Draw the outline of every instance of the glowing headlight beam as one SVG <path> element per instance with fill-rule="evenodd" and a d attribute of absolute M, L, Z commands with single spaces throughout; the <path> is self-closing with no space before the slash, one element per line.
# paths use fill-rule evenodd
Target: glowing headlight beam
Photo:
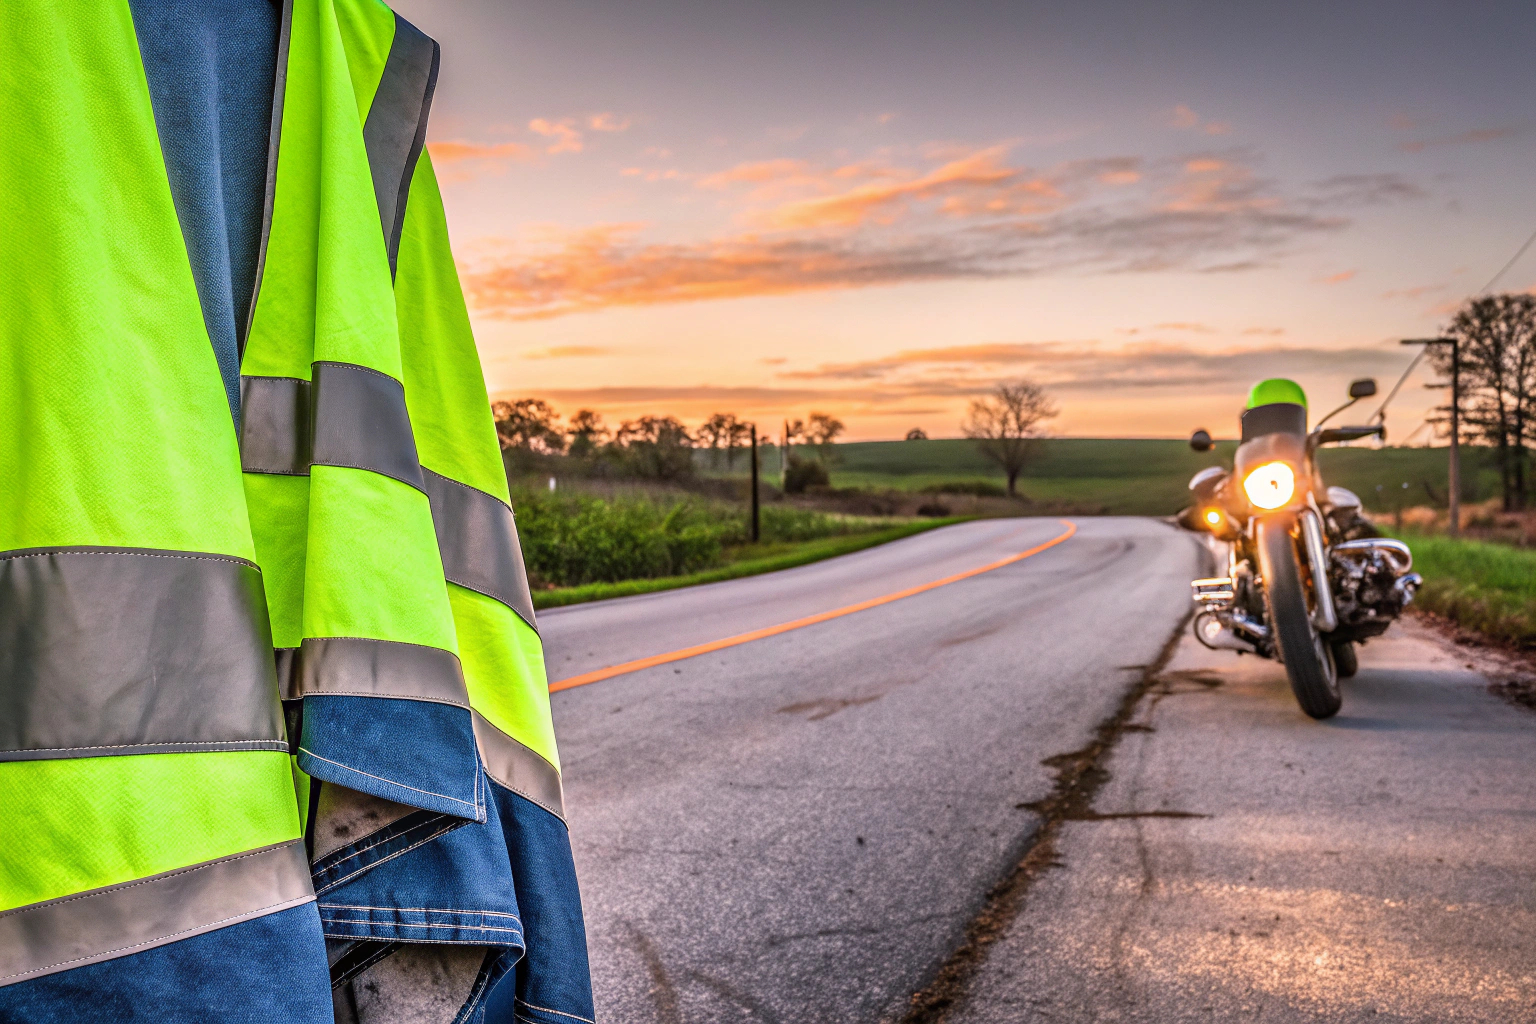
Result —
<path fill-rule="evenodd" d="M 1260 509 L 1271 510 L 1281 508 L 1290 502 L 1295 492 L 1295 473 L 1287 463 L 1277 461 L 1264 464 L 1249 473 L 1242 484 L 1251 503 Z"/>
<path fill-rule="evenodd" d="M 1205 514 L 1205 518 L 1208 524 L 1214 527 L 1219 526 L 1222 520 L 1221 513 L 1215 509 L 1210 509 Z"/>

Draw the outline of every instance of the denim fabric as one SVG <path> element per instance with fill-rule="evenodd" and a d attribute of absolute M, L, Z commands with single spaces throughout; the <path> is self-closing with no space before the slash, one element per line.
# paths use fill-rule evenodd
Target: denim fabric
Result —
<path fill-rule="evenodd" d="M 307 904 L 133 954 L 0 988 L 0 1024 L 123 1024 L 129 1022 L 176 1024 L 334 1024 L 325 953 L 315 904 Z"/>
<path fill-rule="evenodd" d="M 455 942 L 491 947 L 472 995 L 457 1020 L 463 1024 L 515 1024 L 576 1024 L 593 1019 L 593 1009 L 583 918 L 566 825 L 548 811 L 487 779 L 486 821 L 476 823 L 420 811 L 315 862 L 313 875 L 326 937 L 411 942 Z"/>
<path fill-rule="evenodd" d="M 204 318 L 236 423 L 239 419 L 239 356 L 253 293 L 264 211 L 268 148 L 276 68 L 279 12 L 272 0 L 129 0 L 169 181 Z"/>
<path fill-rule="evenodd" d="M 521 954 L 523 931 L 510 864 L 495 807 L 488 803 L 485 823 L 424 812 L 412 814 L 317 861 L 312 867 L 325 937 L 505 946 Z"/>
<path fill-rule="evenodd" d="M 409 806 L 484 822 L 486 815 L 486 783 L 480 768 L 470 712 L 463 707 L 427 701 L 377 697 L 312 694 L 304 697 L 298 765 L 305 773 L 320 779 Z"/>
<path fill-rule="evenodd" d="M 485 1021 L 511 1023 L 515 1016 L 541 1024 L 575 1024 L 570 1018 L 591 1022 L 594 1012 L 583 915 L 567 828 L 557 817 L 530 801 L 490 781 L 492 804 L 498 809 L 510 857 L 512 872 L 526 935 L 526 954 L 516 965 L 516 986 L 497 985 L 487 993 Z"/>

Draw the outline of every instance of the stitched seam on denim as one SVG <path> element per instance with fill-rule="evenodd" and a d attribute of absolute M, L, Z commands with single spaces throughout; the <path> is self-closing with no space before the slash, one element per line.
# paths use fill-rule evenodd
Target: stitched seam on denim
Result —
<path fill-rule="evenodd" d="M 514 996 L 514 1001 L 533 1010 L 572 1018 L 585 1024 L 595 1024 L 592 1020 L 578 1015 L 539 1006 L 533 1004 Z"/>
<path fill-rule="evenodd" d="M 465 801 L 443 794 L 432 791 L 410 786 L 384 777 L 375 775 L 332 760 L 321 756 L 300 746 L 299 751 L 317 759 L 362 776 L 425 795 L 431 795 L 462 806 L 475 807 L 479 810 L 474 803 Z"/>
<path fill-rule="evenodd" d="M 504 912 L 482 911 L 467 911 L 437 908 L 377 907 L 378 906 L 322 903 L 322 909 L 326 908 L 360 910 L 376 910 L 388 912 L 412 912 L 454 914 L 459 915 L 470 914 L 478 916 L 489 916 L 504 917 L 520 920 L 519 915 Z"/>
<path fill-rule="evenodd" d="M 378 921 L 367 919 L 353 919 L 330 916 L 325 918 L 328 923 L 342 925 L 360 925 L 377 926 L 401 929 L 426 928 L 448 929 L 475 932 L 503 932 L 521 935 L 523 929 L 498 926 L 421 923 Z"/>
<path fill-rule="evenodd" d="M 29 551 L 24 553 L 12 552 L 0 553 L 0 561 L 27 558 L 46 557 L 62 555 L 98 555 L 103 554 L 140 557 L 222 561 L 260 571 L 260 567 L 253 563 L 237 557 L 212 554 L 204 554 L 117 550 L 106 548 L 73 548 L 71 549 L 52 549 Z"/>
<path fill-rule="evenodd" d="M 445 823 L 435 818 L 429 818 L 395 831 L 390 831 L 406 819 L 403 817 L 365 836 L 360 842 L 376 836 L 381 836 L 377 840 L 364 847 L 338 857 L 346 848 L 340 848 L 311 865 L 312 873 L 320 871 L 329 871 L 381 845 L 403 839 L 420 830 L 437 828 Z M 417 808 L 417 812 L 440 814 L 444 812 L 432 812 Z"/>
<path fill-rule="evenodd" d="M 35 904 L 0 912 L 0 918 L 21 914 L 120 891 L 223 864 L 271 853 L 300 842 L 296 839 L 198 864 L 126 883 L 41 904 Z"/>
<path fill-rule="evenodd" d="M 98 960 L 141 947 L 166 944 L 176 936 L 213 930 L 220 926 L 265 915 L 313 901 L 314 897 L 306 896 L 239 914 L 217 921 L 172 933 L 142 942 L 49 965 L 29 971 L 0 977 L 0 981 L 32 975 L 88 960 Z"/>
<path fill-rule="evenodd" d="M 381 937 L 370 933 L 367 938 L 378 938 L 382 941 L 398 941 L 410 944 L 465 945 L 488 945 L 500 948 L 504 946 L 510 947 L 509 943 L 499 941 L 495 942 L 484 941 L 489 937 L 483 937 L 478 940 L 470 939 L 461 940 L 455 939 L 426 938 L 398 939 L 391 937 Z M 328 938 L 359 938 L 358 935 L 325 935 Z M 324 935 L 324 924 L 322 920 L 322 934 Z"/>
<path fill-rule="evenodd" d="M 20 753 L 155 747 L 174 747 L 197 746 L 220 750 L 269 750 L 286 752 L 289 748 L 285 741 L 277 740 L 230 740 L 226 741 L 209 740 L 205 741 L 161 741 L 125 744 L 37 748 L 12 748 L 0 750 L 0 754 L 9 753 Z"/>
<path fill-rule="evenodd" d="M 344 876 L 316 890 L 317 897 L 322 893 L 331 891 L 355 877 L 407 853 L 427 843 L 455 827 L 451 825 L 407 847 L 351 872 Z"/>
<path fill-rule="evenodd" d="M 311 871 L 329 872 L 357 858 L 381 845 L 405 839 L 420 830 L 430 830 L 451 824 L 434 819 L 427 819 L 383 837 L 365 847 L 354 851 L 321 867 L 317 865 Z M 442 831 L 433 832 L 433 836 L 442 834 Z M 379 831 L 387 831 L 390 826 L 386 826 Z"/>

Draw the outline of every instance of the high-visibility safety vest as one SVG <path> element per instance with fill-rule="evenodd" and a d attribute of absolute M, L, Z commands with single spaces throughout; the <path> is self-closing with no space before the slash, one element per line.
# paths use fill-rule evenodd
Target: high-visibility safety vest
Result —
<path fill-rule="evenodd" d="M 499 1020 L 575 1024 L 593 1018 L 585 945 L 540 644 L 483 378 L 449 245 L 441 198 L 424 140 L 439 47 L 377 0 L 282 0 L 256 288 L 235 379 L 222 371 L 172 184 L 129 0 L 11 0 L 0 7 L 0 644 L 0 1022 L 106 1021 L 151 1014 L 164 1021 Z"/>

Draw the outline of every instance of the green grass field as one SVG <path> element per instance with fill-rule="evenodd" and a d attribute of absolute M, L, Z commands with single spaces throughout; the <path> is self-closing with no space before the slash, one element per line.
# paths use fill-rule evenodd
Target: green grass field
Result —
<path fill-rule="evenodd" d="M 1169 515 L 1185 505 L 1189 476 L 1205 466 L 1230 463 L 1234 442 L 1223 442 L 1213 453 L 1194 453 L 1184 441 L 1159 439 L 1050 439 L 1040 442 L 1039 454 L 1020 479 L 1020 492 L 1033 501 L 1073 504 L 1114 514 Z M 832 486 L 916 490 L 948 481 L 983 479 L 1001 483 L 1004 475 L 966 439 L 938 439 L 925 441 L 860 442 L 835 445 Z M 1431 503 L 1423 483 L 1428 482 L 1442 501 L 1445 495 L 1446 449 L 1353 447 L 1324 449 L 1321 456 L 1325 480 L 1355 490 L 1371 509 L 1379 511 Z M 1464 448 L 1464 473 L 1474 485 L 1477 500 L 1493 494 L 1497 483 L 1488 451 Z M 771 480 L 775 462 L 769 459 L 768 474 Z"/>
<path fill-rule="evenodd" d="M 1467 628 L 1500 639 L 1526 645 L 1536 643 L 1536 550 L 1517 548 L 1496 543 L 1425 535 L 1406 531 L 1401 534 L 1414 553 L 1414 568 L 1426 578 L 1415 602 L 1423 610 L 1442 615 Z"/>

